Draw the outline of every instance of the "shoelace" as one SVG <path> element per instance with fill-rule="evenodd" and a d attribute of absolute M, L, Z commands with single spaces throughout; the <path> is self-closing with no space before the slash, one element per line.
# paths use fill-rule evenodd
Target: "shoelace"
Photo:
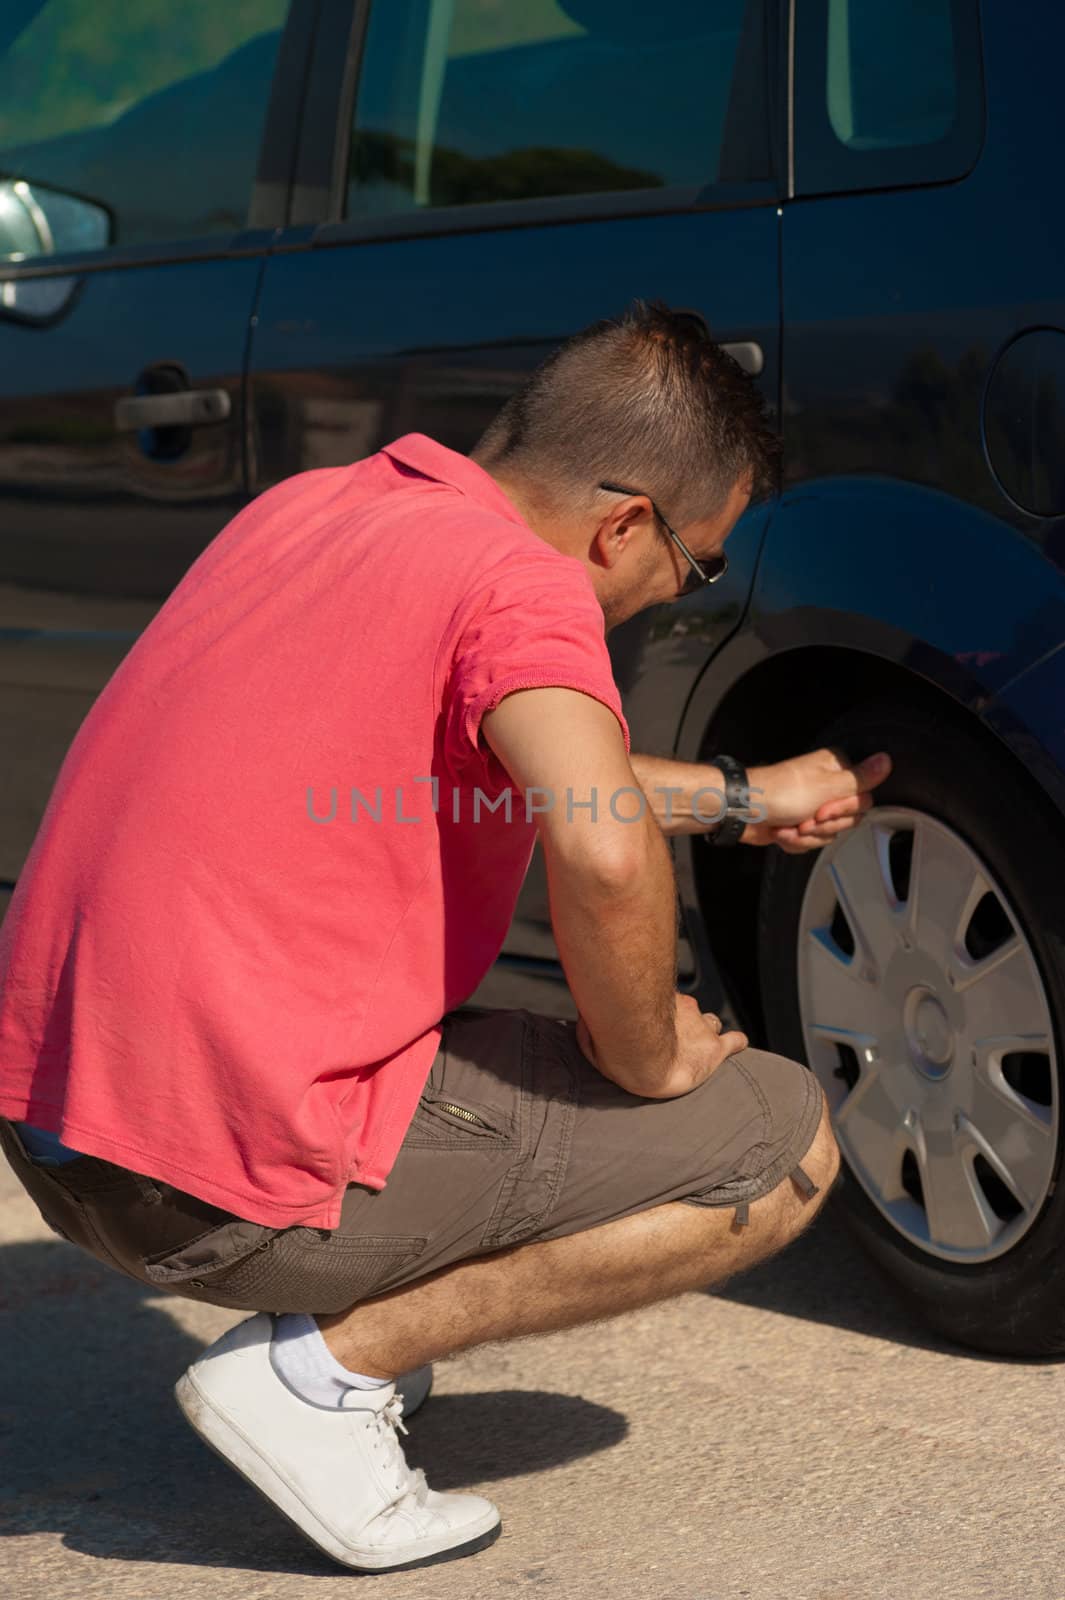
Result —
<path fill-rule="evenodd" d="M 376 1436 L 389 1470 L 395 1475 L 396 1500 L 388 1511 L 393 1511 L 414 1495 L 417 1504 L 423 1504 L 428 1489 L 423 1469 L 411 1470 L 408 1466 L 396 1432 L 410 1435 L 402 1419 L 403 1397 L 397 1393 L 375 1414 Z"/>
<path fill-rule="evenodd" d="M 404 1434 L 409 1436 L 409 1431 L 402 1420 L 403 1406 L 403 1397 L 397 1392 L 387 1403 L 379 1415 L 384 1418 L 394 1427 Z"/>
<path fill-rule="evenodd" d="M 409 1486 L 391 1506 L 382 1514 L 389 1517 L 406 1508 L 411 1501 L 419 1508 L 424 1507 L 429 1492 L 424 1470 L 419 1468 L 409 1472 Z"/>
<path fill-rule="evenodd" d="M 408 1484 L 408 1488 L 389 1510 L 394 1511 L 404 1506 L 412 1498 L 416 1506 L 421 1507 L 425 1506 L 429 1490 L 424 1470 L 420 1468 L 410 1469 L 402 1455 L 402 1448 L 393 1433 L 394 1443 L 402 1458 Z M 398 1392 L 388 1403 L 382 1413 L 394 1427 L 409 1437 L 409 1431 L 402 1420 L 403 1398 Z"/>

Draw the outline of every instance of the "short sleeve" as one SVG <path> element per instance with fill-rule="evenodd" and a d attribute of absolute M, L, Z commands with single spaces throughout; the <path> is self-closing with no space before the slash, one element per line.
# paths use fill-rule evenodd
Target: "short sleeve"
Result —
<path fill-rule="evenodd" d="M 630 737 L 605 640 L 604 617 L 586 573 L 576 561 L 565 560 L 549 568 L 522 561 L 502 562 L 490 582 L 479 591 L 462 623 L 443 690 L 446 760 L 453 774 L 480 774 L 481 785 L 497 792 L 511 781 L 480 735 L 481 719 L 512 691 L 538 687 L 564 687 L 586 693 L 608 707 L 616 716 L 628 751 Z"/>

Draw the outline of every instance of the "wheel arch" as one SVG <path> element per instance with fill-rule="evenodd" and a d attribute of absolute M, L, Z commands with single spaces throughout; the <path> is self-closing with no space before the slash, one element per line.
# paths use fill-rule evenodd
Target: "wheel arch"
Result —
<path fill-rule="evenodd" d="M 958 698 L 956 663 L 943 675 L 951 687 L 915 672 L 897 660 L 843 643 L 811 643 L 771 654 L 754 631 L 739 634 L 706 669 L 688 701 L 677 742 L 678 759 L 711 761 L 715 749 L 734 754 L 751 765 L 777 761 L 812 748 L 821 728 L 863 702 L 890 700 L 944 724 L 976 717 L 991 738 L 1017 761 L 1060 819 L 1060 811 L 1023 756 L 1024 732 L 991 723 L 980 714 L 991 702 L 972 684 L 968 698 Z M 757 908 L 765 851 L 740 848 L 717 854 L 696 836 L 681 836 L 676 843 L 676 870 L 685 923 L 696 962 L 696 983 L 714 1010 L 721 1006 L 757 1041 L 765 1036 L 756 976 Z"/>

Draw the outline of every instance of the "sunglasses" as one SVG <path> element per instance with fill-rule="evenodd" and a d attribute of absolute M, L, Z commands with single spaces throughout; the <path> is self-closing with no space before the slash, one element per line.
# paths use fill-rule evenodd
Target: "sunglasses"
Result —
<path fill-rule="evenodd" d="M 690 570 L 678 592 L 679 596 L 690 595 L 722 578 L 728 570 L 728 558 L 722 553 L 700 560 L 693 555 L 679 535 L 668 522 L 652 498 L 642 491 L 626 487 L 614 482 L 600 482 L 599 488 L 606 491 L 645 498 L 650 502 L 653 513 L 688 564 Z"/>

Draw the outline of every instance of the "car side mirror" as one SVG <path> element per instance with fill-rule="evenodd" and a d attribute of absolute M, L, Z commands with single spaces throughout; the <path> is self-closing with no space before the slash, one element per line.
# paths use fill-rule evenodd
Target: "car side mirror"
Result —
<path fill-rule="evenodd" d="M 25 180 L 8 178 L 0 180 L 0 260 L 21 260 L 75 251 L 99 249 L 111 242 L 112 220 L 109 210 L 99 203 Z"/>

